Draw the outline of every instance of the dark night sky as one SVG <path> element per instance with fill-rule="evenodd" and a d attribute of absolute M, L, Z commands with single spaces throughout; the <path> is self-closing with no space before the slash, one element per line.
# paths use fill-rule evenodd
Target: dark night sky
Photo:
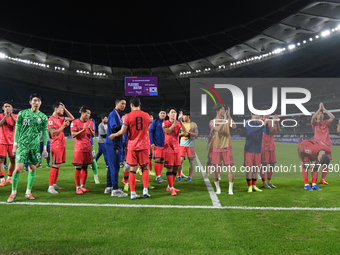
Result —
<path fill-rule="evenodd" d="M 284 10 L 268 18 L 273 21 L 282 19 L 306 5 L 309 1 L 268 0 L 254 1 L 186 1 L 157 1 L 153 2 L 147 1 L 141 1 L 134 3 L 127 1 L 94 1 L 90 3 L 85 1 L 45 1 L 40 3 L 28 1 L 18 4 L 17 1 L 7 1 L 3 3 L 0 12 L 0 28 L 45 37 L 69 41 L 105 44 L 134 44 L 159 43 L 186 39 L 226 30 L 250 21 L 277 10 L 290 3 L 295 3 Z M 257 27 L 259 32 L 268 27 L 267 23 Z"/>

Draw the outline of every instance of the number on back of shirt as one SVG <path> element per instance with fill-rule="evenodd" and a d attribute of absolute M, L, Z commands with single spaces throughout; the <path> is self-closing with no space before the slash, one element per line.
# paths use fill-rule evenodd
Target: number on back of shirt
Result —
<path fill-rule="evenodd" d="M 143 130 L 143 118 L 141 117 L 136 117 L 136 130 L 139 131 Z"/>

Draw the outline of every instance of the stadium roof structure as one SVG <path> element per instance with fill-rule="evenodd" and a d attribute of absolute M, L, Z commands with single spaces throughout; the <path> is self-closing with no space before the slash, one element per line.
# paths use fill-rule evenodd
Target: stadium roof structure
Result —
<path fill-rule="evenodd" d="M 251 70 L 250 64 L 265 63 L 276 56 L 298 51 L 321 40 L 326 40 L 329 35 L 340 33 L 340 0 L 320 1 L 299 1 L 290 1 L 283 7 L 249 22 L 215 33 L 181 40 L 159 43 L 125 44 L 105 44 L 69 41 L 49 38 L 0 28 L 0 63 L 4 68 L 0 68 L 0 76 L 26 81 L 37 85 L 57 88 L 61 90 L 103 96 L 113 93 L 121 95 L 123 91 L 123 76 L 131 76 L 156 75 L 160 77 L 160 81 L 165 89 L 161 96 L 188 97 L 188 86 L 190 77 L 220 77 L 241 76 L 234 71 L 243 67 L 247 67 L 248 72 L 240 72 L 247 76 L 260 76 L 262 71 Z M 185 92 L 179 95 L 178 91 Z M 303 3 L 304 7 L 299 7 Z"/>

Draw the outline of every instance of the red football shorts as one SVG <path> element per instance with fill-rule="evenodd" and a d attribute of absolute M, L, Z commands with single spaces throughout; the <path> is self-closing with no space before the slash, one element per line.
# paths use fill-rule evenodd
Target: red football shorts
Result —
<path fill-rule="evenodd" d="M 154 149 L 154 156 L 155 160 L 157 158 L 164 159 L 164 147 L 159 147 L 155 146 Z"/>
<path fill-rule="evenodd" d="M 256 153 L 244 151 L 244 166 L 256 166 L 260 167 L 261 165 L 261 153 Z"/>
<path fill-rule="evenodd" d="M 147 148 L 146 150 L 142 150 L 138 151 L 130 150 L 127 151 L 127 156 L 126 160 L 127 164 L 133 167 L 133 166 L 137 166 L 139 164 L 140 166 L 144 166 L 148 164 L 149 162 L 149 151 Z"/>
<path fill-rule="evenodd" d="M 168 168 L 171 167 L 177 167 L 181 166 L 180 155 L 179 153 L 173 154 L 175 153 L 165 153 L 164 167 Z"/>
<path fill-rule="evenodd" d="M 89 165 L 93 163 L 93 160 L 92 151 L 88 151 L 90 152 L 74 152 L 74 155 L 72 163 L 74 165 Z"/>
<path fill-rule="evenodd" d="M 65 163 L 66 152 L 66 148 L 65 147 L 61 148 L 53 148 L 51 147 L 52 160 L 52 164 L 60 164 Z"/>
<path fill-rule="evenodd" d="M 188 156 L 189 159 L 195 158 L 195 147 L 192 147 L 180 146 L 180 156 L 184 158 L 187 154 Z"/>
<path fill-rule="evenodd" d="M 13 145 L 11 144 L 0 144 L 0 156 L 1 158 L 5 158 L 7 155 L 8 154 L 10 158 L 15 158 L 15 156 L 14 156 L 12 151 L 13 149 Z"/>
<path fill-rule="evenodd" d="M 225 166 L 228 165 L 233 165 L 234 163 L 233 159 L 232 150 L 227 150 L 229 151 L 219 152 L 214 152 L 212 155 L 212 160 L 211 162 L 214 166 L 215 164 L 219 165 L 222 165 L 222 159 Z"/>
<path fill-rule="evenodd" d="M 277 163 L 276 152 L 275 150 L 264 150 L 263 152 L 262 150 L 261 157 L 261 161 L 263 165 L 272 164 Z"/>

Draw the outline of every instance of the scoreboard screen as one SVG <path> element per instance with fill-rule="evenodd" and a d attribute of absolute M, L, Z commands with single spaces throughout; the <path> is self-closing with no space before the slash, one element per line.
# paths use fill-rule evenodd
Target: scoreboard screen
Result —
<path fill-rule="evenodd" d="M 124 77 L 125 96 L 158 96 L 158 76 L 127 76 L 129 77 Z"/>

